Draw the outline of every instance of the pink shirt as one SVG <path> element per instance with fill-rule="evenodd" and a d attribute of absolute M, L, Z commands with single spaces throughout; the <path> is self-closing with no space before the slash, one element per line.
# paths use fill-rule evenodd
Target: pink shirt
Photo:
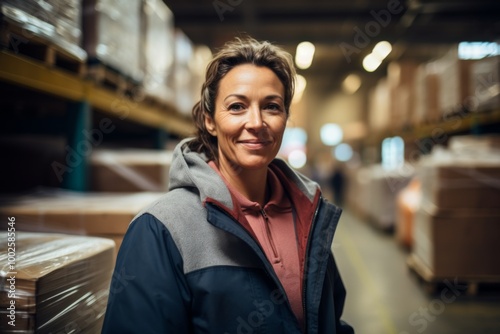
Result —
<path fill-rule="evenodd" d="M 272 265 L 278 277 L 284 288 L 293 311 L 298 320 L 300 325 L 303 326 L 303 311 L 300 268 L 298 252 L 297 239 L 293 217 L 291 202 L 285 193 L 281 184 L 275 173 L 268 169 L 268 175 L 267 177 L 268 187 L 272 192 L 268 203 L 262 208 L 257 202 L 253 202 L 249 200 L 240 193 L 229 183 L 222 177 L 232 195 L 240 206 L 244 215 L 256 236 L 267 258 Z M 220 174 L 219 170 L 212 161 L 208 164 Z"/>

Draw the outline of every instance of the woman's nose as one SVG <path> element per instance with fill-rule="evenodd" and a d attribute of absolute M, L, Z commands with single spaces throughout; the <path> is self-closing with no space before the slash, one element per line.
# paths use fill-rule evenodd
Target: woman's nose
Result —
<path fill-rule="evenodd" d="M 258 129 L 262 127 L 263 125 L 262 113 L 261 112 L 260 107 L 256 106 L 253 106 L 249 108 L 248 113 L 248 118 L 246 124 L 248 128 L 254 129 Z"/>

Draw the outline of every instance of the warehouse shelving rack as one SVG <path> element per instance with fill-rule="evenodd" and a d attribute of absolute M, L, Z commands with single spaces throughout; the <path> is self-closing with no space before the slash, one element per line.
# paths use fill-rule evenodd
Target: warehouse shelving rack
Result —
<path fill-rule="evenodd" d="M 159 138 L 165 138 L 161 134 L 167 133 L 183 137 L 193 134 L 194 128 L 191 120 L 177 112 L 174 107 L 152 105 L 101 86 L 84 77 L 59 68 L 51 67 L 40 61 L 5 50 L 0 50 L 0 80 L 15 85 L 42 92 L 53 97 L 74 102 L 69 104 L 67 131 L 68 135 L 67 142 L 70 147 L 76 148 L 76 144 L 90 140 L 83 135 L 85 130 L 90 132 L 92 110 L 95 109 L 122 120 L 126 120 L 152 128 L 159 133 Z M 69 189 L 83 191 L 87 188 L 88 163 L 85 158 L 83 163 L 79 164 L 72 173 L 67 173 L 67 178 L 64 179 L 64 186 Z"/>
<path fill-rule="evenodd" d="M 480 133 L 479 129 L 483 126 L 487 126 L 497 124 L 500 126 L 500 108 L 488 111 L 460 113 L 449 115 L 439 122 L 423 124 L 398 130 L 394 129 L 375 132 L 367 137 L 366 143 L 379 144 L 385 138 L 399 136 L 403 138 L 406 143 L 427 138 L 437 138 L 463 132 Z"/>

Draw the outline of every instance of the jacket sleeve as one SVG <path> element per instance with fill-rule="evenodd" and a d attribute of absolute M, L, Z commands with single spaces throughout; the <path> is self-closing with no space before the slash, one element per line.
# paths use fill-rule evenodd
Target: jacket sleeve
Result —
<path fill-rule="evenodd" d="M 143 214 L 132 222 L 125 236 L 119 252 L 111 283 L 108 303 L 104 321 L 102 333 L 186 333 L 190 333 L 189 316 L 189 292 L 183 273 L 182 258 L 166 227 L 153 216 L 149 214 Z"/>
<path fill-rule="evenodd" d="M 335 319 L 336 333 L 341 334 L 354 334 L 354 330 L 349 324 L 344 321 L 340 319 L 342 315 L 344 307 L 346 295 L 346 291 L 333 255 L 331 256 L 332 266 L 329 267 L 333 270 L 332 276 L 334 279 L 333 285 L 334 287 L 334 299 L 335 315 Z"/>

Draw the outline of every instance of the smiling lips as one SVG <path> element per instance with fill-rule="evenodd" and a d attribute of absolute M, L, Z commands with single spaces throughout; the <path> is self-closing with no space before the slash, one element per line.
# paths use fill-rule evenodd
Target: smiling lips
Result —
<path fill-rule="evenodd" d="M 237 142 L 241 144 L 242 144 L 246 147 L 252 149 L 259 149 L 264 147 L 270 144 L 272 142 L 269 140 L 241 140 Z"/>

